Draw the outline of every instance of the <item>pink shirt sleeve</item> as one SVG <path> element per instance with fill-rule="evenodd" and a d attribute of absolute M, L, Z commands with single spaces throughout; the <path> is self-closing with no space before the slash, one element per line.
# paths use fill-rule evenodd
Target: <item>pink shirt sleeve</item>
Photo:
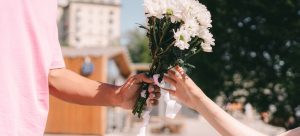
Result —
<path fill-rule="evenodd" d="M 50 69 L 64 68 L 65 66 L 65 65 L 61 49 L 58 37 L 58 31 L 56 27 L 55 31 L 54 36 L 53 40 L 54 38 L 54 46 L 53 44 L 51 50 L 52 54 L 52 58 L 50 66 Z"/>

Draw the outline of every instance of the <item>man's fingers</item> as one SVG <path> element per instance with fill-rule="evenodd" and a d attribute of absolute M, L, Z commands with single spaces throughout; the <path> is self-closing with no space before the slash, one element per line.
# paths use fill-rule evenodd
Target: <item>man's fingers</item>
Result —
<path fill-rule="evenodd" d="M 155 99 L 151 99 L 150 102 L 151 105 L 154 106 L 158 105 L 159 101 Z"/>
<path fill-rule="evenodd" d="M 129 78 L 123 86 L 125 88 L 129 88 L 134 82 L 134 78 L 132 77 L 130 78 Z"/>
<path fill-rule="evenodd" d="M 160 92 L 156 92 L 155 95 L 155 99 L 159 99 L 161 97 L 161 93 Z"/>
<path fill-rule="evenodd" d="M 161 93 L 159 92 L 152 92 L 154 93 L 150 93 L 149 98 L 152 99 L 159 99 L 161 95 Z"/>
<path fill-rule="evenodd" d="M 160 92 L 160 87 L 156 85 L 153 85 L 154 89 L 154 92 Z"/>
<path fill-rule="evenodd" d="M 146 103 L 147 101 L 147 106 L 145 106 L 145 108 L 149 106 L 150 107 L 158 105 L 159 101 L 156 99 L 147 99 Z"/>
<path fill-rule="evenodd" d="M 134 81 L 135 84 L 139 84 L 144 82 L 149 83 L 154 83 L 153 79 L 152 79 L 148 77 L 144 74 L 140 74 L 136 75 L 132 78 L 136 79 Z"/>
<path fill-rule="evenodd" d="M 151 84 L 150 84 L 148 88 L 148 92 L 151 93 L 153 93 L 155 90 L 154 86 Z"/>

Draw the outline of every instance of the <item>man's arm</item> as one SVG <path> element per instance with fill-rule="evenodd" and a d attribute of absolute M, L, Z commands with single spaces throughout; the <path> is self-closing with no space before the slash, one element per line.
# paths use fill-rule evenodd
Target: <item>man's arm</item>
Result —
<path fill-rule="evenodd" d="M 131 77 L 123 86 L 117 86 L 99 82 L 88 79 L 77 74 L 69 70 L 63 68 L 61 69 L 56 69 L 50 70 L 49 75 L 49 81 L 50 93 L 55 96 L 63 100 L 74 103 L 79 104 L 85 105 L 108 106 L 118 106 L 129 109 L 133 107 L 138 94 L 138 90 L 142 82 L 152 83 L 152 81 L 142 74 Z M 152 103 L 157 103 L 157 97 L 153 97 L 151 100 Z"/>
<path fill-rule="evenodd" d="M 119 97 L 118 94 L 120 87 L 103 83 L 101 83 L 83 77 L 69 70 L 62 68 L 64 69 L 56 69 L 50 70 L 49 77 L 49 79 L 50 93 L 55 96 L 63 100 L 74 103 L 85 105 L 92 105 L 113 106 L 118 106 L 119 100 L 121 100 L 116 97 Z"/>

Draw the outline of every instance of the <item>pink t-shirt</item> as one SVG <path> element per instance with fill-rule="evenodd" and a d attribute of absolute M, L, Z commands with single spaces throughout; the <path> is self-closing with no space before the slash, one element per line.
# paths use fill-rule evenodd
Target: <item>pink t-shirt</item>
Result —
<path fill-rule="evenodd" d="M 49 103 L 48 74 L 50 69 L 65 67 L 59 44 L 56 23 L 57 0 L 1 0 L 0 3 L 0 136 L 42 136 L 44 132 L 45 126 L 47 119 Z"/>

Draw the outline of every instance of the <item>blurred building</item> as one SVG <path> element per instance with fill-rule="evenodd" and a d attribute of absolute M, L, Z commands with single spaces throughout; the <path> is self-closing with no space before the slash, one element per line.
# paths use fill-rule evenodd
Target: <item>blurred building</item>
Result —
<path fill-rule="evenodd" d="M 121 6 L 120 0 L 59 0 L 58 2 L 59 6 L 58 11 L 58 17 L 59 37 L 60 41 L 63 45 L 67 45 L 73 47 L 81 48 L 86 47 L 105 47 L 113 45 L 119 45 L 120 33 L 120 14 Z"/>
<path fill-rule="evenodd" d="M 57 25 L 58 23 L 59 38 L 66 66 L 70 70 L 88 78 L 97 81 L 113 84 L 122 84 L 131 74 L 133 72 L 130 65 L 130 58 L 128 57 L 126 49 L 120 47 L 120 0 L 58 0 Z M 50 101 L 49 113 L 46 130 L 46 133 L 57 134 L 84 134 L 103 135 L 111 128 L 110 121 L 119 121 L 119 119 L 115 120 L 110 119 L 113 111 L 112 108 L 95 106 L 84 106 L 66 102 L 51 96 Z"/>
<path fill-rule="evenodd" d="M 131 75 L 132 71 L 128 57 L 125 50 L 120 47 L 90 48 L 81 48 L 81 49 L 69 47 L 63 47 L 62 50 L 64 56 L 64 60 L 67 68 L 90 79 L 101 82 L 115 84 L 120 84 Z M 106 107 L 94 106 L 84 106 L 76 104 L 69 103 L 61 100 L 52 96 L 51 95 L 50 100 L 49 114 L 46 129 L 46 133 L 63 134 L 83 134 L 104 135 L 109 127 L 111 127 L 108 122 L 108 120 L 113 111 Z M 86 66 L 91 66 L 92 64 L 92 68 L 88 70 L 84 70 Z"/>

